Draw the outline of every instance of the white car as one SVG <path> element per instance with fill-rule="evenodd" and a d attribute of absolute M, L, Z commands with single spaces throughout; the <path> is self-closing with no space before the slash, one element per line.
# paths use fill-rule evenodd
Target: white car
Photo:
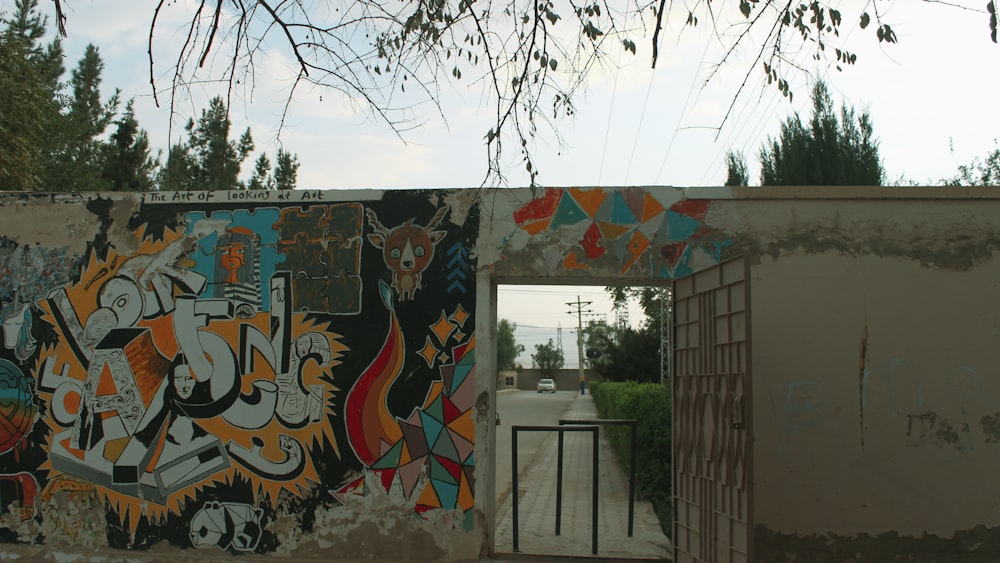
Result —
<path fill-rule="evenodd" d="M 540 379 L 537 385 L 537 393 L 547 392 L 556 393 L 556 385 L 553 379 L 544 378 L 546 379 Z"/>

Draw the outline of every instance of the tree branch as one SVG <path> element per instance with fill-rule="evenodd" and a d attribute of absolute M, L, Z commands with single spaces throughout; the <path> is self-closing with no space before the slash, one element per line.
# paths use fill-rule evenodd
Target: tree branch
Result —
<path fill-rule="evenodd" d="M 659 34 L 662 28 L 662 23 L 666 0 L 660 0 L 660 4 L 656 14 L 656 22 L 652 40 L 652 62 L 651 66 L 654 70 L 658 59 L 658 40 Z"/>
<path fill-rule="evenodd" d="M 62 7 L 61 0 L 53 0 L 56 17 L 57 26 L 59 35 L 63 37 L 67 37 L 66 24 L 67 19 Z"/>
<path fill-rule="evenodd" d="M 199 63 L 199 68 L 203 67 L 207 57 L 211 49 L 216 33 L 218 29 L 223 0 L 217 0 L 216 7 L 211 27 L 209 36 L 206 42 L 202 56 Z"/>
<path fill-rule="evenodd" d="M 158 109 L 160 106 L 156 90 L 154 71 L 153 42 L 154 31 L 160 12 L 165 0 L 160 0 L 155 8 L 148 35 L 148 45 L 147 52 L 149 59 L 149 72 L 150 82 L 154 103 Z"/>
<path fill-rule="evenodd" d="M 299 63 L 303 73 L 308 77 L 308 68 L 305 61 L 301 55 L 298 48 L 298 44 L 290 32 L 289 28 L 270 5 L 264 0 L 257 1 L 270 14 L 274 21 L 281 28 L 285 35 L 291 48 Z"/>

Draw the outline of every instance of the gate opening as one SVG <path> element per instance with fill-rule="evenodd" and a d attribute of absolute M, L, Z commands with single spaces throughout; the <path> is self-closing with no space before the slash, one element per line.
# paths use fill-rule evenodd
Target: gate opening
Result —
<path fill-rule="evenodd" d="M 669 356 L 669 293 L 666 287 L 622 287 L 619 306 L 605 286 L 498 285 L 496 304 L 498 367 L 495 380 L 498 418 L 495 433 L 493 554 L 515 553 L 512 524 L 513 496 L 518 497 L 518 553 L 548 556 L 592 556 L 592 444 L 586 435 L 565 435 L 561 501 L 557 512 L 558 433 L 524 432 L 512 442 L 512 426 L 558 425 L 561 419 L 600 418 L 591 390 L 604 382 L 635 381 L 663 387 L 666 418 L 654 422 L 670 437 Z M 668 500 L 657 507 L 640 495 L 633 512 L 635 532 L 630 538 L 629 511 L 630 428 L 601 427 L 598 517 L 601 533 L 598 556 L 625 559 L 670 558 L 672 549 L 668 536 L 672 529 L 669 483 L 671 451 L 669 438 L 661 456 L 660 483 L 645 482 L 640 469 L 637 486 L 642 494 L 666 484 L 660 498 Z M 513 443 L 517 443 L 518 468 L 512 468 Z M 641 454 L 653 446 L 640 443 L 636 449 Z M 539 381 L 553 380 L 554 390 Z M 609 413 L 604 418 L 630 418 Z M 510 488 L 517 482 L 517 496 Z"/>

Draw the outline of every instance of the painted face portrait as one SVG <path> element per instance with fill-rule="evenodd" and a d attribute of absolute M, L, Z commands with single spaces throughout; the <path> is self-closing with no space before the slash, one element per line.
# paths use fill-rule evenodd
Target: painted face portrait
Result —
<path fill-rule="evenodd" d="M 173 384 L 178 397 L 184 399 L 190 398 L 193 392 L 196 383 L 191 374 L 190 367 L 186 364 L 182 364 L 177 366 L 174 372 Z"/>
<path fill-rule="evenodd" d="M 222 254 L 220 259 L 222 266 L 229 272 L 225 283 L 240 283 L 237 274 L 237 270 L 245 264 L 245 257 L 246 245 L 239 243 L 232 243 L 221 248 Z"/>

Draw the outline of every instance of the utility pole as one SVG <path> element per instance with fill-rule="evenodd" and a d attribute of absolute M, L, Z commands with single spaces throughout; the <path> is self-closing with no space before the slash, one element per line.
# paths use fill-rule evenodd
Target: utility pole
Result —
<path fill-rule="evenodd" d="M 568 311 L 569 314 L 576 314 L 578 322 L 577 340 L 579 369 L 579 379 L 581 396 L 585 393 L 584 356 L 584 350 L 582 326 L 582 319 L 584 314 L 592 312 L 589 309 L 584 312 L 584 307 L 590 305 L 592 301 L 582 302 L 578 294 L 576 302 L 565 303 L 571 307 L 575 307 L 575 311 Z"/>
<path fill-rule="evenodd" d="M 671 357 L 671 340 L 670 335 L 671 331 L 670 312 L 670 290 L 666 288 L 661 288 L 658 290 L 660 309 L 660 383 L 663 385 L 669 384 L 669 380 Z"/>
<path fill-rule="evenodd" d="M 616 334 L 619 335 L 623 334 L 626 329 L 630 327 L 628 308 L 628 301 L 627 299 L 623 301 L 615 303 L 614 307 L 616 327 Z M 620 337 L 618 339 L 620 342 Z"/>

